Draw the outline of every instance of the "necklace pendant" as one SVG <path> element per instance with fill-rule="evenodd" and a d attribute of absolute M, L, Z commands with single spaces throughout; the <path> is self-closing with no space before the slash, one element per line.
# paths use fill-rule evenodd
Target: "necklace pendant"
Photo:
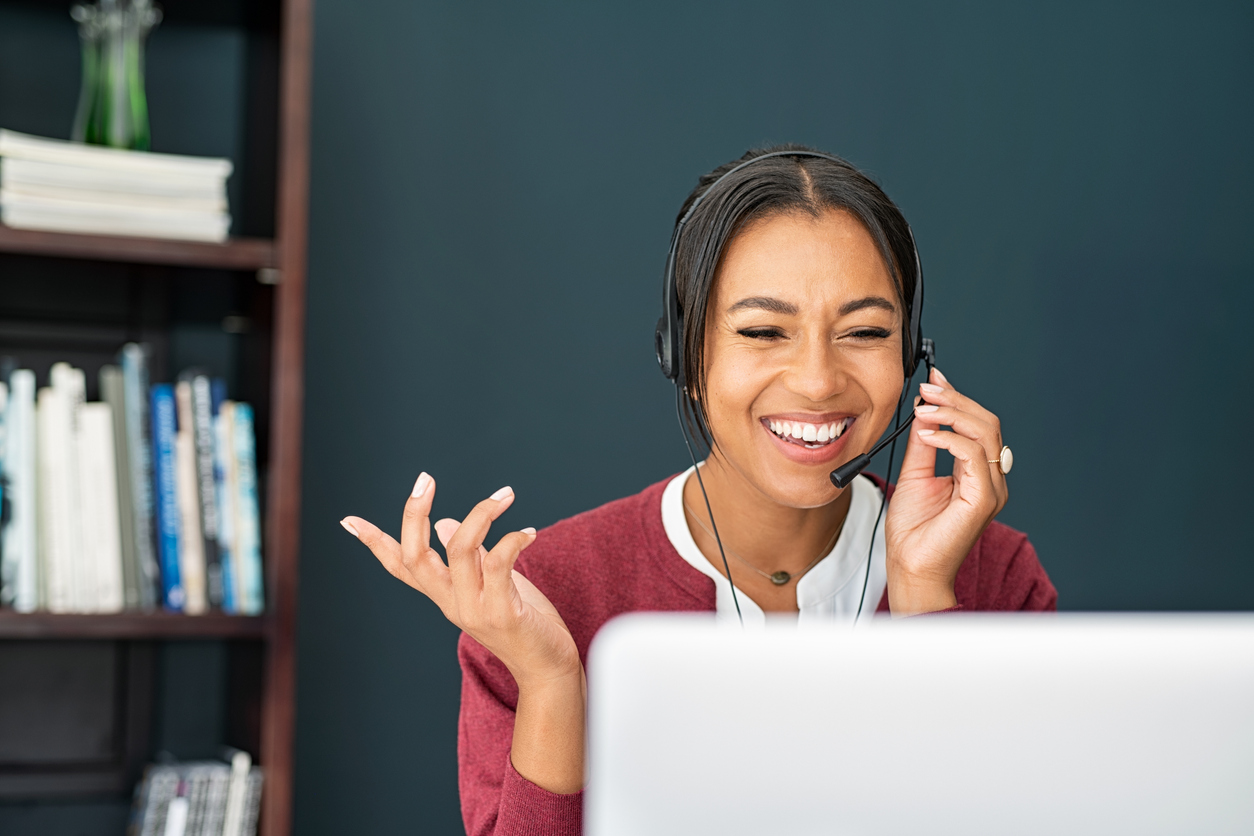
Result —
<path fill-rule="evenodd" d="M 792 577 L 788 572 L 782 570 L 774 572 L 769 576 L 772 583 L 778 586 L 786 584 Z"/>

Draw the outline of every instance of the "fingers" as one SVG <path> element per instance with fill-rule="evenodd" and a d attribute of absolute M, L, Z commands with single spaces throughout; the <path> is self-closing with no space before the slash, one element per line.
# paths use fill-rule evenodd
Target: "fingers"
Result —
<path fill-rule="evenodd" d="M 1004 502 L 1008 493 L 1005 476 L 1001 473 L 999 464 L 990 464 L 999 458 L 1004 444 L 1000 418 L 975 401 L 957 392 L 938 369 L 933 368 L 931 378 L 934 382 L 920 385 L 920 391 L 928 403 L 916 405 L 915 416 L 929 424 L 950 426 L 962 435 L 980 441 L 986 453 L 985 462 L 999 487 L 999 494 Z"/>
<path fill-rule="evenodd" d="M 394 539 L 368 521 L 354 516 L 349 516 L 341 520 L 341 525 L 368 547 L 383 566 L 394 576 L 414 588 L 422 591 L 421 587 L 405 567 L 401 555 L 401 546 Z"/>
<path fill-rule="evenodd" d="M 447 548 L 448 542 L 459 527 L 461 523 L 453 519 L 445 518 L 436 522 L 434 527 L 442 545 Z"/>
<path fill-rule="evenodd" d="M 456 529 L 449 531 L 448 539 L 441 538 L 448 554 L 449 568 L 454 590 L 460 603 L 470 605 L 483 587 L 481 558 L 486 554 L 483 544 L 491 524 L 511 505 L 514 499 L 512 488 L 504 487 L 476 505 Z M 440 520 L 440 529 L 449 530 L 445 520 Z"/>
<path fill-rule="evenodd" d="M 910 431 L 907 432 L 907 445 L 902 461 L 901 471 L 898 478 L 899 482 L 910 479 L 933 478 L 936 474 L 936 447 L 922 443 L 918 436 L 920 428 L 929 429 L 933 428 L 923 426 L 921 420 L 916 418 Z"/>
<path fill-rule="evenodd" d="M 920 384 L 920 392 L 927 403 L 939 406 L 949 406 L 971 415 L 993 427 L 998 453 L 1001 446 L 1001 422 L 997 415 L 988 410 L 972 399 L 958 392 L 939 370 L 934 368 L 931 375 L 932 382 Z"/>
<path fill-rule="evenodd" d="M 419 476 L 405 505 L 402 522 L 400 550 L 403 564 L 422 589 L 443 608 L 448 595 L 451 582 L 448 570 L 439 556 L 430 546 L 430 526 L 429 515 L 435 492 L 435 483 L 430 475 L 423 471 Z"/>
<path fill-rule="evenodd" d="M 503 603 L 510 601 L 514 585 L 512 574 L 514 565 L 522 551 L 533 543 L 537 534 L 534 528 L 525 528 L 520 531 L 506 534 L 495 547 L 484 555 L 482 565 L 485 600 Z"/>
<path fill-rule="evenodd" d="M 928 429 L 918 429 L 913 434 L 923 446 L 948 450 L 955 460 L 954 478 L 959 498 L 991 519 L 1000 509 L 1001 503 L 994 486 L 992 474 L 986 463 L 982 445 L 978 442 L 953 432 Z"/>

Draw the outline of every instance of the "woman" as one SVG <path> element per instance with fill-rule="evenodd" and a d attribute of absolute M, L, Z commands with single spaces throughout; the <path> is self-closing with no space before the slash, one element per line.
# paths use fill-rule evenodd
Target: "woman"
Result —
<path fill-rule="evenodd" d="M 586 688 L 583 665 L 593 633 L 612 616 L 631 611 L 708 611 L 753 625 L 770 613 L 851 622 L 865 610 L 901 616 L 955 610 L 1053 610 L 1057 596 L 1025 535 L 992 521 L 1008 499 L 998 417 L 959 391 L 936 369 L 919 388 L 900 477 L 894 489 L 875 477 L 859 476 L 842 491 L 828 478 L 835 467 L 869 451 L 890 425 L 912 366 L 908 325 L 917 275 L 912 238 L 901 212 L 873 182 L 847 163 L 795 146 L 754 151 L 704 176 L 678 215 L 697 205 L 675 244 L 675 282 L 683 328 L 683 395 L 698 432 L 713 442 L 696 480 L 688 472 L 538 532 L 529 528 L 507 534 L 489 551 L 484 546 L 490 525 L 514 500 L 507 487 L 476 505 L 462 521 L 441 518 L 433 527 L 450 558 L 447 567 L 429 543 L 435 482 L 421 473 L 405 506 L 400 543 L 358 516 L 342 521 L 394 575 L 428 596 L 463 633 L 459 646 L 463 685 L 459 738 L 460 786 L 468 834 L 579 833 L 581 825 Z M 954 456 L 953 477 L 935 476 L 937 448 Z M 886 491 L 893 496 L 882 528 L 877 523 Z"/>

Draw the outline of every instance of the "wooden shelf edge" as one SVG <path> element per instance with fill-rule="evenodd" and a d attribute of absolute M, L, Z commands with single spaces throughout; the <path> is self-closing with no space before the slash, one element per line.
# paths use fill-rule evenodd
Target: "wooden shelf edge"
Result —
<path fill-rule="evenodd" d="M 41 612 L 31 613 L 0 611 L 0 639 L 198 639 L 221 638 L 263 638 L 269 635 L 269 620 L 263 616 L 237 616 L 218 614 L 195 616 L 170 613 L 62 614 Z"/>
<path fill-rule="evenodd" d="M 277 266 L 276 246 L 273 240 L 253 238 L 233 238 L 222 244 L 205 242 L 114 236 L 104 236 L 15 229 L 0 224 L 0 252 L 71 258 L 241 270 L 253 270 Z"/>

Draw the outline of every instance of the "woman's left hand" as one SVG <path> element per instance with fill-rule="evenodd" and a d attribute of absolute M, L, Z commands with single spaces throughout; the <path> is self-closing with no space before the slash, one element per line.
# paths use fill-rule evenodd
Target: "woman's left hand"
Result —
<path fill-rule="evenodd" d="M 998 463 L 1003 444 L 999 417 L 954 389 L 939 371 L 933 368 L 929 383 L 920 384 L 923 401 L 917 404 L 902 467 L 886 520 L 887 567 L 889 607 L 895 616 L 942 610 L 955 606 L 954 582 L 961 564 L 981 534 L 1008 501 L 1007 481 Z M 936 449 L 947 449 L 954 457 L 952 477 L 936 476 Z M 940 426 L 951 426 L 952 431 L 941 431 Z"/>

